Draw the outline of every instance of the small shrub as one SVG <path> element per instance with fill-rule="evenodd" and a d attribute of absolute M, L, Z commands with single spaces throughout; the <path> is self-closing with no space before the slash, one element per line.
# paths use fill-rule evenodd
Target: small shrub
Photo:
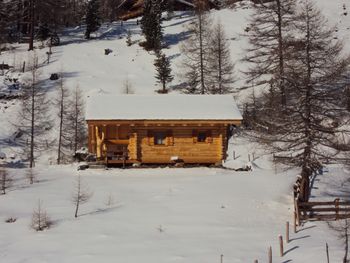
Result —
<path fill-rule="evenodd" d="M 32 216 L 31 228 L 37 231 L 42 231 L 46 229 L 51 227 L 53 223 L 49 217 L 48 216 L 45 209 L 43 209 L 41 200 L 39 198 L 38 204 L 36 209 L 34 209 Z"/>
<path fill-rule="evenodd" d="M 4 221 L 7 223 L 12 223 L 16 222 L 17 218 L 11 217 L 9 218 L 8 218 Z"/>

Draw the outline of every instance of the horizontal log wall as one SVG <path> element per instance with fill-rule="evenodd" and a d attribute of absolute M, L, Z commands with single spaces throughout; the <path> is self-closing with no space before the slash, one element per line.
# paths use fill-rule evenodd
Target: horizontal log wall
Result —
<path fill-rule="evenodd" d="M 138 150 L 140 154 L 140 159 L 142 163 L 172 163 L 171 158 L 175 156 L 187 163 L 218 163 L 223 159 L 225 146 L 224 145 L 224 139 L 226 136 L 225 128 L 201 127 L 191 126 L 193 127 L 171 127 L 167 128 L 151 127 L 147 127 L 147 129 L 137 129 L 138 138 Z M 154 139 L 150 137 L 149 132 L 150 130 L 154 132 L 161 131 L 165 132 L 171 130 L 172 132 L 173 141 L 172 145 L 152 145 L 149 141 Z M 209 142 L 195 142 L 196 140 L 193 134 L 193 130 L 206 131 L 210 131 L 211 141 Z"/>
<path fill-rule="evenodd" d="M 176 156 L 186 163 L 218 163 L 226 158 L 227 144 L 227 129 L 228 123 L 215 121 L 211 122 L 197 121 L 187 121 L 183 122 L 179 121 L 161 121 L 157 122 L 139 121 L 134 122 L 118 121 L 88 121 L 89 127 L 89 151 L 96 154 L 96 142 L 95 127 L 99 127 L 99 129 L 105 133 L 105 138 L 104 142 L 107 146 L 115 144 L 127 144 L 129 157 L 130 161 L 146 163 L 175 163 L 171 158 Z M 154 145 L 154 138 L 152 133 L 162 130 L 166 135 L 165 145 Z M 204 142 L 197 142 L 197 133 L 206 131 L 208 139 Z"/>

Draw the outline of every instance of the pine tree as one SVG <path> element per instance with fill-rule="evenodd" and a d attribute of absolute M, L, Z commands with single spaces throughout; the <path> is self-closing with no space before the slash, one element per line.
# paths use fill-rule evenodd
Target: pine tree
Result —
<path fill-rule="evenodd" d="M 158 83 L 160 83 L 162 84 L 162 88 L 161 93 L 167 93 L 166 84 L 172 81 L 173 80 L 173 76 L 171 74 L 171 67 L 169 58 L 166 57 L 165 54 L 163 54 L 159 53 L 154 63 L 157 72 L 155 77 L 158 79 Z"/>
<path fill-rule="evenodd" d="M 262 86 L 269 89 L 271 93 L 279 92 L 279 101 L 276 106 L 281 105 L 283 108 L 287 102 L 287 96 L 286 70 L 288 57 L 291 49 L 288 45 L 291 37 L 290 33 L 295 10 L 295 0 L 275 0 L 268 2 L 260 1 L 254 5 L 254 12 L 248 28 L 247 27 L 250 47 L 246 50 L 247 54 L 243 60 L 250 64 L 250 68 L 246 71 L 247 77 L 247 84 L 254 86 Z"/>
<path fill-rule="evenodd" d="M 86 39 L 90 39 L 90 34 L 98 30 L 101 24 L 101 20 L 99 12 L 100 5 L 99 4 L 99 0 L 90 0 L 88 3 L 86 11 L 85 21 L 86 25 L 85 37 Z"/>
<path fill-rule="evenodd" d="M 229 47 L 229 43 L 227 42 L 224 30 L 220 22 L 213 28 L 213 31 L 210 43 L 209 74 L 210 76 L 208 84 L 208 88 L 210 93 L 215 94 L 223 94 L 231 92 L 233 88 L 232 85 L 234 83 L 233 72 L 234 66 L 231 61 L 231 59 Z"/>
<path fill-rule="evenodd" d="M 141 20 L 141 28 L 144 35 L 146 39 L 145 46 L 146 50 L 153 50 L 157 51 L 161 49 L 161 44 L 163 35 L 162 30 L 161 22 L 162 10 L 162 1 L 150 0 L 144 0 L 144 11 L 143 16 Z"/>

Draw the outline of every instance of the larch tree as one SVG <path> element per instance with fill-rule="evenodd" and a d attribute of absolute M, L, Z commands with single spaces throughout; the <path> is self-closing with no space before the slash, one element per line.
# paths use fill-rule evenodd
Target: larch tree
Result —
<path fill-rule="evenodd" d="M 69 100 L 69 91 L 65 85 L 64 84 L 63 74 L 61 72 L 61 77 L 59 83 L 58 98 L 57 96 L 56 103 L 58 110 L 59 127 L 58 142 L 57 164 L 60 164 L 67 154 L 67 151 L 65 151 L 68 145 L 67 141 L 69 133 L 72 127 L 72 126 L 67 127 L 68 118 Z M 71 128 L 69 129 L 67 131 L 67 128 Z"/>
<path fill-rule="evenodd" d="M 18 118 L 19 122 L 15 124 L 21 135 L 17 141 L 23 148 L 28 157 L 29 165 L 30 168 L 34 167 L 34 163 L 37 156 L 41 151 L 47 149 L 52 142 L 47 138 L 44 137 L 52 127 L 49 112 L 49 102 L 47 98 L 47 94 L 46 88 L 40 84 L 38 79 L 39 71 L 38 59 L 34 52 L 33 57 L 29 66 L 30 70 L 31 76 L 27 81 L 23 88 L 23 94 L 21 104 L 21 109 Z"/>
<path fill-rule="evenodd" d="M 210 75 L 208 86 L 209 92 L 212 94 L 223 94 L 232 92 L 233 88 L 234 79 L 233 74 L 234 66 L 232 62 L 229 48 L 229 44 L 226 38 L 224 30 L 222 25 L 219 21 L 214 27 L 212 32 L 210 41 L 209 64 L 209 77 Z"/>
<path fill-rule="evenodd" d="M 67 110 L 67 117 L 66 121 L 63 126 L 65 131 L 65 138 L 69 141 L 70 149 L 75 155 L 76 151 L 85 145 L 87 135 L 87 131 L 84 112 L 85 112 L 85 103 L 81 89 L 77 85 L 75 89 L 71 94 L 68 100 L 68 105 L 70 105 Z"/>
<path fill-rule="evenodd" d="M 7 190 L 12 187 L 13 183 L 13 179 L 8 173 L 4 167 L 0 167 L 0 194 L 1 194 L 5 195 Z"/>
<path fill-rule="evenodd" d="M 327 25 L 327 21 L 311 1 L 307 0 L 301 2 L 298 14 L 295 21 L 297 39 L 293 43 L 293 60 L 288 75 L 288 80 L 294 91 L 289 93 L 290 104 L 287 104 L 286 111 L 282 118 L 274 119 L 277 127 L 274 134 L 271 138 L 274 143 L 275 149 L 290 164 L 300 167 L 303 180 L 306 188 L 309 184 L 309 178 L 314 171 L 318 170 L 322 162 L 336 158 L 339 151 L 337 140 L 340 133 L 347 132 L 346 127 L 346 107 L 340 103 L 343 92 L 343 81 L 342 76 L 348 71 L 350 64 L 350 57 L 344 54 L 342 43 L 335 39 L 334 30 Z M 302 198 L 307 199 L 309 194 L 304 191 Z"/>
<path fill-rule="evenodd" d="M 85 185 L 81 178 L 81 175 L 79 174 L 76 179 L 75 184 L 74 190 L 72 193 L 72 203 L 73 203 L 75 207 L 75 211 L 74 216 L 76 218 L 78 217 L 78 213 L 79 211 L 80 205 L 87 203 L 89 201 L 93 194 L 88 188 L 86 184 Z"/>
<path fill-rule="evenodd" d="M 37 231 L 42 231 L 50 227 L 53 223 L 47 214 L 46 210 L 43 208 L 43 204 L 41 200 L 39 198 L 37 206 L 33 211 L 32 217 L 31 228 Z"/>
<path fill-rule="evenodd" d="M 162 90 L 159 92 L 163 93 L 167 93 L 167 90 L 166 85 L 173 80 L 173 76 L 171 73 L 171 66 L 169 58 L 164 54 L 159 53 L 157 56 L 157 58 L 155 60 L 154 65 L 156 69 L 156 76 L 155 76 L 158 81 L 162 86 Z"/>
<path fill-rule="evenodd" d="M 100 9 L 100 5 L 99 0 L 90 0 L 87 5 L 85 19 L 86 26 L 85 37 L 86 39 L 90 39 L 90 34 L 98 30 L 101 24 Z"/>
<path fill-rule="evenodd" d="M 203 94 L 208 93 L 207 81 L 207 74 L 209 71 L 209 46 L 210 25 L 211 21 L 209 16 L 207 13 L 207 9 L 205 5 L 201 1 L 197 1 L 195 19 L 193 23 L 191 23 L 188 29 L 191 34 L 189 38 L 182 44 L 181 49 L 182 53 L 184 54 L 184 58 L 182 62 L 184 76 L 187 85 L 184 92 L 188 93 Z"/>
<path fill-rule="evenodd" d="M 246 72 L 247 80 L 247 85 L 256 87 L 261 86 L 268 89 L 270 93 L 279 93 L 279 96 L 272 94 L 270 98 L 276 98 L 278 105 L 285 107 L 287 103 L 287 98 L 288 84 L 286 80 L 286 74 L 289 54 L 291 49 L 288 43 L 291 37 L 290 33 L 295 11 L 295 0 L 273 0 L 268 2 L 260 0 L 254 5 L 254 12 L 250 21 L 250 25 L 246 29 L 250 46 L 246 50 L 246 55 L 243 60 L 248 63 L 249 67 Z"/>

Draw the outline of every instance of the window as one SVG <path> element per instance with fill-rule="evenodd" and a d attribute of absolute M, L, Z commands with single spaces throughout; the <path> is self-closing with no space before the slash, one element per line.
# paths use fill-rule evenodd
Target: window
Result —
<path fill-rule="evenodd" d="M 197 137 L 197 142 L 206 142 L 207 136 L 207 132 L 203 131 L 199 131 Z"/>
<path fill-rule="evenodd" d="M 157 145 L 165 145 L 166 143 L 166 136 L 165 132 L 154 132 L 154 144 Z"/>

